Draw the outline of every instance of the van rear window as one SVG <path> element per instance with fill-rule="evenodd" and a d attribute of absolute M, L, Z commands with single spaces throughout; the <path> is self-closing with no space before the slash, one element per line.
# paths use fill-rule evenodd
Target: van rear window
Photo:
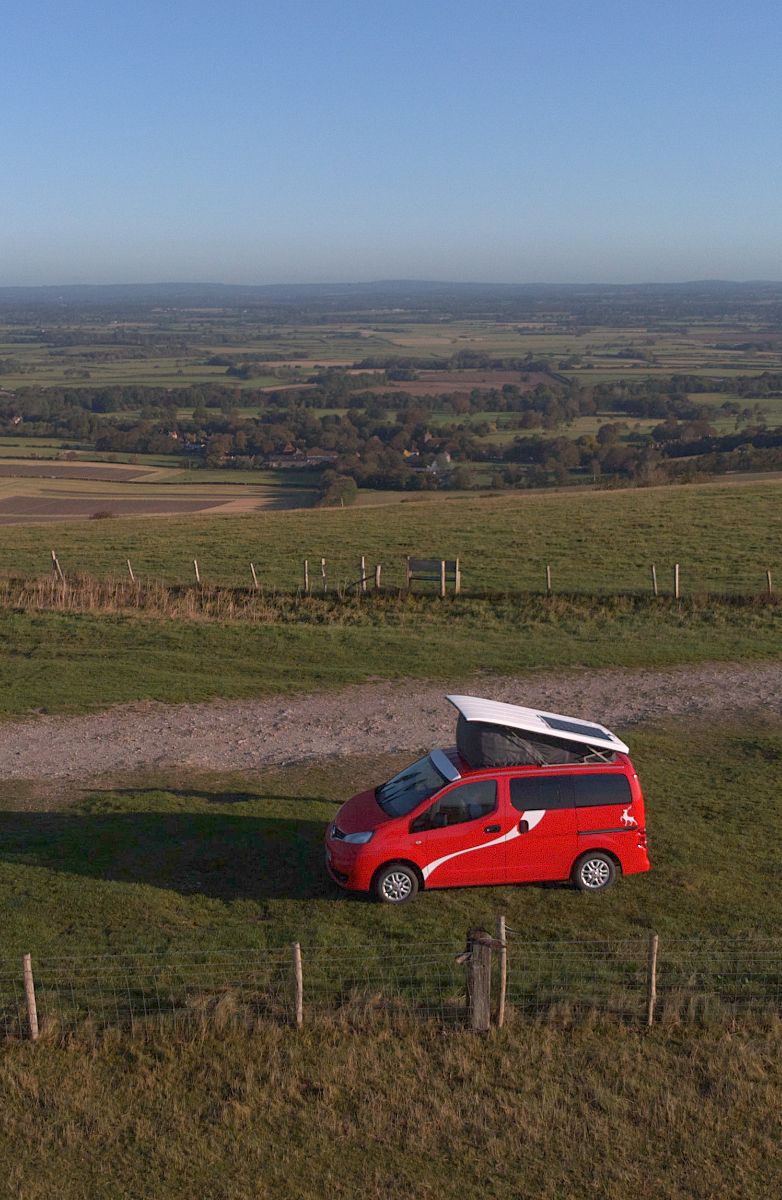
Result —
<path fill-rule="evenodd" d="M 582 807 L 609 805 L 628 805 L 633 801 L 629 781 L 624 774 L 599 773 L 573 777 L 572 781 L 575 791 L 575 806 Z"/>

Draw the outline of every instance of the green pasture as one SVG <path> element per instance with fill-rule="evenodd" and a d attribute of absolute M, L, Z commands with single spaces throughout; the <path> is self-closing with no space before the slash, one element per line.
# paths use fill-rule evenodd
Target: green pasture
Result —
<path fill-rule="evenodd" d="M 339 687 L 374 679 L 432 679 L 451 684 L 487 672 L 502 675 L 535 670 L 662 666 L 709 661 L 777 659 L 782 643 L 782 611 L 779 604 L 683 604 L 662 600 L 561 599 L 459 600 L 420 599 L 273 601 L 258 597 L 258 617 L 232 621 L 128 615 L 105 612 L 0 609 L 0 717 L 43 712 L 82 712 L 137 700 L 182 703 Z"/>
<path fill-rule="evenodd" d="M 180 771 L 46 793 L 8 781 L 0 792 L 0 906 L 5 916 L 0 948 L 1 957 L 156 952 L 173 958 L 203 952 L 286 946 L 290 942 L 367 951 L 372 960 L 386 949 L 436 943 L 460 949 L 468 926 L 492 928 L 498 911 L 527 941 L 632 938 L 654 928 L 663 939 L 699 936 L 776 936 L 782 920 L 782 896 L 775 885 L 777 832 L 782 815 L 778 775 L 782 758 L 782 723 L 768 718 L 748 725 L 688 722 L 685 738 L 680 725 L 619 731 L 628 741 L 645 790 L 652 873 L 625 878 L 603 896 L 584 896 L 567 887 L 529 886 L 435 890 L 396 910 L 340 891 L 327 877 L 323 864 L 323 835 L 339 804 L 353 793 L 385 779 L 415 754 L 324 761 L 256 774 L 218 776 Z"/>
<path fill-rule="evenodd" d="M 138 573 L 174 583 L 192 579 L 192 558 L 198 558 L 205 583 L 244 585 L 252 560 L 265 587 L 293 589 L 302 584 L 302 561 L 326 558 L 330 586 L 357 579 L 360 557 L 383 566 L 383 583 L 390 588 L 403 582 L 404 555 L 461 558 L 466 592 L 542 590 L 546 563 L 551 564 L 553 589 L 558 592 L 607 593 L 648 590 L 650 564 L 655 563 L 662 589 L 670 591 L 673 563 L 680 562 L 683 595 L 706 591 L 759 593 L 769 568 L 782 586 L 780 484 L 772 482 L 704 485 L 580 493 L 545 493 L 425 499 L 397 494 L 392 513 L 384 506 L 204 517 L 67 522 L 56 526 L 56 547 L 65 571 L 104 575 L 123 571 L 129 557 Z M 15 528 L 0 528 L 0 573 L 35 574 L 48 571 L 53 533 L 49 526 L 28 526 L 21 537 Z"/>
<path fill-rule="evenodd" d="M 628 428 L 619 438 L 620 442 L 630 440 L 636 433 L 647 433 L 660 423 L 660 419 L 647 419 L 630 416 L 619 411 L 588 416 L 578 417 L 553 429 L 524 429 L 514 423 L 514 416 L 495 412 L 489 411 L 462 416 L 446 413 L 432 414 L 431 425 L 455 425 L 474 430 L 477 425 L 487 422 L 492 427 L 487 434 L 478 435 L 478 441 L 507 447 L 520 437 L 535 437 L 548 438 L 563 436 L 574 439 L 584 436 L 595 436 L 604 424 L 624 422 Z M 730 428 L 733 429 L 733 418 L 730 418 Z"/>
<path fill-rule="evenodd" d="M 52 459 L 66 451 L 75 449 L 81 444 L 65 439 L 22 437 L 0 437 L 0 458 L 39 458 Z M 99 458 L 90 452 L 90 458 Z"/>

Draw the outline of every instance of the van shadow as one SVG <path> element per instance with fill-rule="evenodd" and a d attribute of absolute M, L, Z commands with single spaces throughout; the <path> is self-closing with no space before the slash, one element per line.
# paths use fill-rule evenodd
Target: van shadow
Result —
<path fill-rule="evenodd" d="M 127 812 L 115 813 L 11 812 L 0 812 L 0 861 L 8 864 L 28 865 L 102 880 L 140 884 L 223 900 L 315 899 L 334 900 L 345 896 L 329 878 L 325 868 L 323 840 L 326 826 L 322 819 L 204 813 Z"/>

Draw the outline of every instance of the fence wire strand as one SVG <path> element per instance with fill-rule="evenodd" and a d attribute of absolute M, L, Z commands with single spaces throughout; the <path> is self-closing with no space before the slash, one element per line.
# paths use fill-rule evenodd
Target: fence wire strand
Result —
<path fill-rule="evenodd" d="M 170 957 L 151 955 L 111 955 L 77 958 L 33 957 L 36 1001 L 42 1033 L 118 1027 L 133 1029 L 154 1025 L 203 1021 L 240 1023 L 250 1027 L 257 1021 L 292 1022 L 294 978 L 290 946 L 280 949 Z M 464 944 L 449 942 L 388 949 L 377 945 L 358 950 L 303 946 L 304 1016 L 401 1016 L 453 1025 L 466 1021 L 465 968 L 455 960 Z M 640 1024 L 646 1017 L 648 994 L 648 938 L 599 941 L 529 941 L 509 930 L 506 1010 L 510 1019 L 574 1019 L 588 1012 Z M 657 966 L 657 1019 L 682 1021 L 731 1019 L 742 1014 L 782 1014 L 782 941 L 742 939 L 711 941 L 660 938 Z M 27 1037 L 27 1011 L 20 958 L 0 960 L 0 1038 Z M 495 955 L 495 997 L 499 972 Z"/>

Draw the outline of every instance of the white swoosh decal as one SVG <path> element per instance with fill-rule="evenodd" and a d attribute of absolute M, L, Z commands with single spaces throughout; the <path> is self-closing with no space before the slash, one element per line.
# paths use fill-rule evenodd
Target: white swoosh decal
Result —
<path fill-rule="evenodd" d="M 422 869 L 422 874 L 425 881 L 430 877 L 431 873 L 447 861 L 468 853 L 511 841 L 520 835 L 519 827 L 517 823 L 509 832 L 487 842 L 483 842 L 471 847 L 445 855 L 431 863 Z M 531 810 L 520 813 L 519 820 L 526 820 L 530 830 L 537 826 L 545 815 L 546 810 Z M 490 813 L 486 819 L 490 819 Z"/>

